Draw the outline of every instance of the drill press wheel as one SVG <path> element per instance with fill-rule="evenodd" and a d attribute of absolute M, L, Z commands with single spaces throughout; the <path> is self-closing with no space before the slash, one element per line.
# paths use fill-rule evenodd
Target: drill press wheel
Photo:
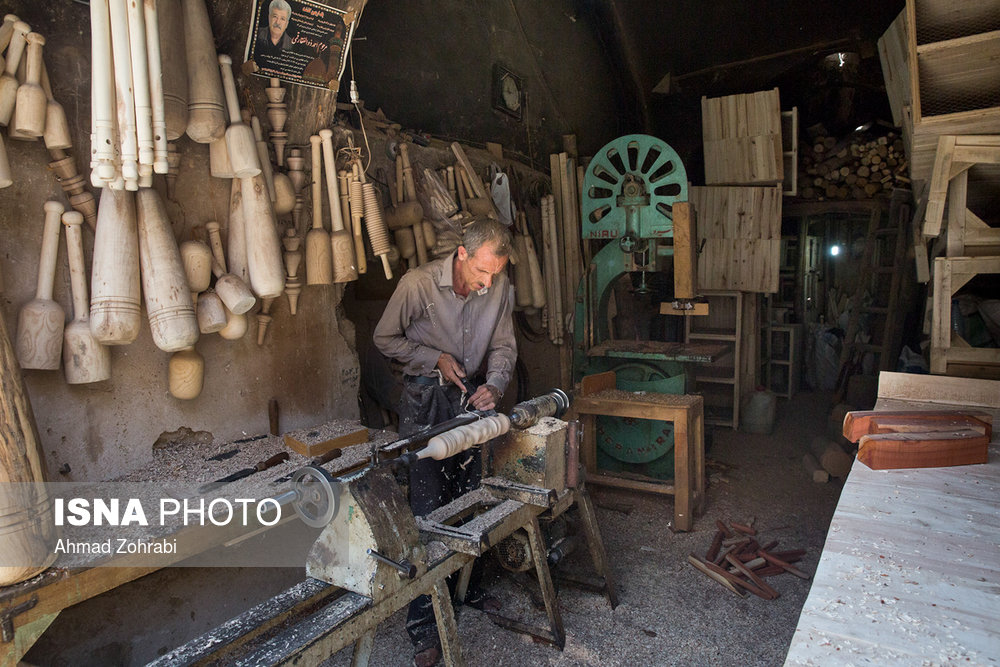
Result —
<path fill-rule="evenodd" d="M 336 515 L 339 507 L 339 482 L 324 469 L 313 465 L 308 465 L 296 471 L 292 478 L 292 488 L 297 493 L 292 505 L 296 513 L 304 523 L 313 528 L 321 528 L 329 524 Z"/>

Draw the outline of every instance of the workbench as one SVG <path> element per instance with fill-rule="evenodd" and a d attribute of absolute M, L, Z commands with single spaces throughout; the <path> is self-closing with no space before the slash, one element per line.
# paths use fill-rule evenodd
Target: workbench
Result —
<path fill-rule="evenodd" d="M 1000 657 L 1000 627 L 995 620 L 1000 604 L 1000 513 L 996 510 L 1000 491 L 1000 442 L 994 430 L 987 464 L 937 468 L 873 471 L 857 460 L 844 486 L 813 581 L 786 658 L 785 665 L 852 664 L 903 665 L 924 664 L 996 664 Z M 1000 415 L 1000 382 L 959 378 L 882 373 L 876 410 L 964 408 L 992 412 L 995 426 Z"/>
<path fill-rule="evenodd" d="M 701 512 L 705 495 L 704 426 L 703 398 L 699 395 L 681 395 L 623 391 L 614 389 L 614 373 L 605 373 L 586 377 L 580 396 L 576 397 L 571 406 L 572 418 L 579 418 L 583 425 L 583 442 L 581 448 L 581 459 L 587 470 L 588 483 L 672 495 L 674 498 L 674 531 L 689 531 L 693 526 L 693 514 Z M 672 484 L 644 477 L 601 474 L 597 469 L 596 450 L 596 416 L 608 416 L 673 422 L 674 432 L 674 479 Z"/>

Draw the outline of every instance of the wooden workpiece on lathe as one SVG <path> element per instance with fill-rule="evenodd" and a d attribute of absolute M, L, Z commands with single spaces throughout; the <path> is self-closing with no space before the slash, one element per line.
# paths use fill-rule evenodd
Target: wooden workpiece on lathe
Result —
<path fill-rule="evenodd" d="M 452 429 L 430 439 L 426 447 L 417 452 L 417 459 L 430 458 L 437 460 L 442 460 L 506 433 L 510 430 L 510 420 L 505 414 L 497 414 Z"/>
<path fill-rule="evenodd" d="M 47 201 L 44 205 L 44 223 L 35 297 L 20 309 L 16 339 L 16 353 L 20 366 L 25 369 L 57 370 L 60 364 L 66 315 L 61 306 L 52 299 L 62 213 L 65 207 L 57 201 Z"/>
<path fill-rule="evenodd" d="M 174 352 L 193 345 L 199 338 L 199 328 L 193 305 L 188 297 L 189 291 L 183 263 L 164 204 L 155 189 L 141 188 L 136 196 L 140 266 L 146 309 L 154 344 L 164 352 Z"/>
<path fill-rule="evenodd" d="M 110 349 L 97 341 L 90 332 L 89 315 L 89 303 L 86 271 L 83 251 L 82 232 L 83 215 L 76 211 L 63 212 L 62 221 L 65 227 L 68 259 L 69 263 L 74 316 L 72 321 L 65 327 L 63 347 L 64 373 L 68 384 L 83 384 L 107 380 L 111 375 L 111 362 Z"/>

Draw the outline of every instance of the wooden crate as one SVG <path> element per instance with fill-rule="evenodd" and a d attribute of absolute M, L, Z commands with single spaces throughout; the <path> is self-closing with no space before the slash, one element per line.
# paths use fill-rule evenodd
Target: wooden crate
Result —
<path fill-rule="evenodd" d="M 956 257 L 938 258 L 934 260 L 933 281 L 930 369 L 933 374 L 957 375 L 992 378 L 1000 377 L 1000 349 L 972 347 L 952 330 L 951 301 L 956 292 L 978 274 L 1000 274 L 1000 256 L 986 257 Z"/>
<path fill-rule="evenodd" d="M 778 88 L 766 91 L 715 98 L 702 97 L 703 144 L 705 157 L 705 182 L 710 185 L 733 184 L 778 184 L 784 181 L 784 162 L 782 142 L 782 124 Z"/>
<path fill-rule="evenodd" d="M 894 21 L 879 41 L 879 51 L 894 122 L 901 125 L 909 158 L 911 180 L 927 181 L 931 176 L 939 136 L 946 134 L 985 134 L 1000 133 L 1000 0 L 908 0 L 904 13 Z M 905 48 L 899 47 L 905 32 Z"/>
<path fill-rule="evenodd" d="M 689 199 L 696 210 L 698 247 L 702 249 L 697 264 L 699 288 L 711 290 L 733 290 L 747 292 L 772 293 L 777 291 L 780 263 L 781 187 L 740 187 L 706 186 L 689 188 Z"/>

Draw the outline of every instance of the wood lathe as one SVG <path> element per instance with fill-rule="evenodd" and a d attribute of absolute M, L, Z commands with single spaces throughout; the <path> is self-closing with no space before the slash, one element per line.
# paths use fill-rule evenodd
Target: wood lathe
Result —
<path fill-rule="evenodd" d="M 509 415 L 469 412 L 401 440 L 374 447 L 367 467 L 335 477 L 318 465 L 304 466 L 291 476 L 291 488 L 273 499 L 284 505 L 291 504 L 303 523 L 323 530 L 307 556 L 307 579 L 157 660 L 153 665 L 185 665 L 221 661 L 231 664 L 317 664 L 345 647 L 354 645 L 353 665 L 368 665 L 378 624 L 423 593 L 432 597 L 446 665 L 463 664 L 446 577 L 461 570 L 455 598 L 463 600 L 474 559 L 520 529 L 527 532 L 530 551 L 546 605 L 549 627 L 540 629 L 490 613 L 499 625 L 531 634 L 562 649 L 565 636 L 548 565 L 551 554 L 540 529 L 539 517 L 557 516 L 577 504 L 598 577 L 588 582 L 604 592 L 613 608 L 617 600 L 591 502 L 582 484 L 572 488 L 578 462 L 566 459 L 568 433 L 580 432 L 558 418 L 570 407 L 567 395 L 558 389 L 515 406 Z M 497 476 L 484 478 L 481 487 L 423 517 L 414 517 L 393 470 L 423 457 L 444 458 L 498 436 L 492 445 Z M 411 452 L 407 449 L 425 443 L 425 448 Z M 516 465 L 530 459 L 537 465 Z"/>

